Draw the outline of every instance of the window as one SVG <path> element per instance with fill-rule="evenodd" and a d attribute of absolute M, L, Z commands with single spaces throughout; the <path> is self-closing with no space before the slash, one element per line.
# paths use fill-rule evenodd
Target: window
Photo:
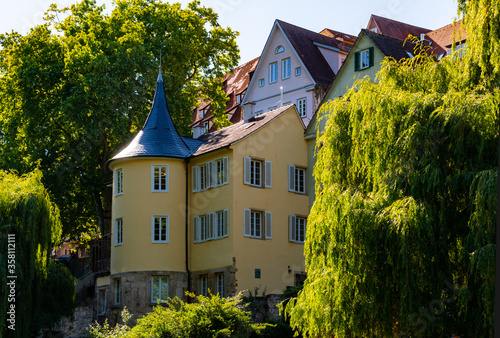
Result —
<path fill-rule="evenodd" d="M 268 108 L 268 112 L 271 111 L 278 109 L 277 108 L 276 104 L 275 106 L 270 107 Z"/>
<path fill-rule="evenodd" d="M 244 184 L 246 184 L 257 187 L 262 187 L 263 181 L 266 188 L 271 188 L 272 184 L 272 162 L 268 161 L 259 160 L 248 157 L 244 157 Z"/>
<path fill-rule="evenodd" d="M 151 303 L 159 303 L 164 302 L 168 300 L 168 277 L 164 276 L 153 276 L 151 280 Z"/>
<path fill-rule="evenodd" d="M 262 110 L 255 112 L 255 117 L 257 117 L 263 114 L 263 110 Z"/>
<path fill-rule="evenodd" d="M 114 282 L 115 299 L 114 304 L 116 305 L 120 305 L 121 303 L 121 279 L 115 279 Z"/>
<path fill-rule="evenodd" d="M 115 195 L 119 195 L 123 194 L 123 172 L 122 168 L 120 168 L 115 170 Z"/>
<path fill-rule="evenodd" d="M 205 134 L 209 132 L 209 122 L 207 121 L 205 122 L 204 123 L 204 132 Z"/>
<path fill-rule="evenodd" d="M 218 239 L 223 238 L 228 236 L 228 210 L 226 209 L 214 212 L 201 215 L 194 217 L 194 243 L 198 243 L 203 242 L 210 240 Z"/>
<path fill-rule="evenodd" d="M 259 87 L 263 87 L 265 84 L 265 80 L 263 79 L 259 79 Z"/>
<path fill-rule="evenodd" d="M 275 50 L 275 54 L 281 53 L 285 51 L 284 47 L 280 45 L 281 46 L 278 46 Z"/>
<path fill-rule="evenodd" d="M 278 69 L 277 62 L 276 62 L 269 64 L 269 83 L 272 83 L 277 82 L 278 78 Z"/>
<path fill-rule="evenodd" d="M 272 213 L 248 209 L 244 209 L 244 236 L 247 237 L 272 239 Z M 262 228 L 265 232 L 263 237 Z"/>
<path fill-rule="evenodd" d="M 297 67 L 296 69 L 295 67 L 295 76 L 297 76 L 301 75 L 301 67 Z"/>
<path fill-rule="evenodd" d="M 282 60 L 282 79 L 286 79 L 290 78 L 291 68 L 291 63 L 290 58 L 287 58 Z"/>
<path fill-rule="evenodd" d="M 306 98 L 302 98 L 297 100 L 297 109 L 300 117 L 306 117 L 307 113 L 306 108 Z"/>
<path fill-rule="evenodd" d="M 155 192 L 168 192 L 168 165 L 152 165 L 152 191 Z"/>
<path fill-rule="evenodd" d="M 208 294 L 208 278 L 205 274 L 205 276 L 201 276 L 200 280 L 201 284 L 200 289 L 200 294 L 204 296 L 207 296 Z"/>
<path fill-rule="evenodd" d="M 374 65 L 374 50 L 373 46 L 368 48 L 357 52 L 356 51 L 354 56 L 355 58 L 354 63 L 355 61 L 355 71 L 356 71 L 368 68 Z"/>
<path fill-rule="evenodd" d="M 224 274 L 222 273 L 220 273 L 216 275 L 217 287 L 217 292 L 218 294 L 221 298 L 224 297 Z"/>
<path fill-rule="evenodd" d="M 98 313 L 102 315 L 106 313 L 106 290 L 99 290 L 98 303 Z"/>
<path fill-rule="evenodd" d="M 297 243 L 304 243 L 305 239 L 306 229 L 306 225 L 307 221 L 305 217 L 301 217 L 294 215 L 290 215 L 289 218 L 289 241 Z"/>
<path fill-rule="evenodd" d="M 115 246 L 120 245 L 122 245 L 123 239 L 123 219 L 121 218 L 119 218 L 115 220 Z"/>
<path fill-rule="evenodd" d="M 228 183 L 228 157 L 224 157 L 218 159 L 195 166 L 192 167 L 192 192 L 202 191 L 213 187 L 217 187 Z"/>
<path fill-rule="evenodd" d="M 305 174 L 306 170 L 303 168 L 296 167 L 295 165 L 289 165 L 288 168 L 288 190 L 292 192 L 298 193 L 305 194 Z"/>
<path fill-rule="evenodd" d="M 168 243 L 169 235 L 168 237 L 169 229 L 169 220 L 168 216 L 164 215 L 156 215 L 152 216 L 152 243 Z"/>

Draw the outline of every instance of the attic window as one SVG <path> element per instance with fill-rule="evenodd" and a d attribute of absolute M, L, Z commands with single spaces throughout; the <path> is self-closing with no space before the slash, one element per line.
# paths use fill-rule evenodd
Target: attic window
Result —
<path fill-rule="evenodd" d="M 275 51 L 275 54 L 281 53 L 285 51 L 284 47 L 280 45 L 280 46 L 277 47 Z"/>
<path fill-rule="evenodd" d="M 369 47 L 369 48 L 362 50 L 358 52 L 355 52 L 355 63 L 354 68 L 355 66 L 355 71 L 357 71 L 368 68 L 374 65 L 374 49 L 373 47 Z"/>

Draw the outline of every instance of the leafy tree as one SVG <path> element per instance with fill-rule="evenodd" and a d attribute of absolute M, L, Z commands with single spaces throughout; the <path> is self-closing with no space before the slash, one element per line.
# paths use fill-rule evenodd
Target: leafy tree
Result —
<path fill-rule="evenodd" d="M 97 6 L 95 0 L 84 0 L 61 10 L 53 4 L 47 13 L 45 24 L 34 27 L 24 36 L 14 32 L 0 35 L 0 151 L 0 168 L 16 169 L 20 172 L 29 172 L 38 162 L 44 174 L 43 179 L 55 202 L 60 207 L 64 233 L 76 237 L 83 233 L 89 234 L 98 224 L 103 234 L 109 230 L 110 190 L 105 186 L 113 178 L 105 162 L 129 141 L 143 124 L 150 108 L 161 52 L 165 89 L 171 114 L 179 131 L 186 136 L 190 132 L 188 127 L 197 98 L 206 96 L 214 102 L 219 122 L 224 123 L 225 98 L 221 82 L 222 76 L 235 66 L 238 60 L 238 50 L 235 40 L 237 33 L 218 24 L 216 13 L 194 1 L 183 9 L 179 3 L 171 4 L 153 0 L 117 0 L 110 14 L 106 14 L 103 6 Z"/>
<path fill-rule="evenodd" d="M 61 227 L 58 208 L 50 199 L 42 183 L 42 173 L 37 170 L 20 177 L 13 173 L 0 171 L 0 244 L 2 248 L 0 252 L 0 264 L 8 273 L 1 272 L 0 277 L 0 337 L 28 337 L 35 333 L 41 328 L 49 328 L 62 317 L 72 315 L 74 306 L 74 280 L 66 268 L 49 263 L 49 257 L 51 249 L 54 243 L 58 242 L 61 235 Z M 15 308 L 14 322 L 8 321 L 12 304 Z M 15 295 L 12 299 L 11 286 L 13 282 Z M 11 324 L 15 324 L 15 331 L 8 328 Z M 14 255 L 8 248 L 12 248 L 13 244 L 15 251 Z M 61 303 L 55 306 L 51 300 Z"/>
<path fill-rule="evenodd" d="M 468 31 L 467 58 L 461 59 L 456 55 L 444 58 L 438 63 L 431 57 L 420 55 L 416 58 L 399 62 L 388 60 L 384 61 L 376 84 L 367 79 L 359 81 L 345 96 L 323 106 L 321 115 L 328 120 L 323 134 L 318 136 L 317 162 L 314 171 L 316 182 L 316 199 L 309 217 L 305 251 L 308 276 L 303 289 L 285 310 L 291 317 L 291 325 L 307 336 L 405 336 L 420 337 L 452 335 L 483 337 L 493 336 L 494 316 L 498 142 L 500 90 L 491 85 L 494 78 L 488 78 L 487 73 L 498 56 L 498 50 L 489 58 L 475 62 L 469 55 L 481 55 L 485 50 L 476 54 L 474 31 Z M 479 10 L 481 18 L 491 18 L 483 11 L 499 11 L 498 1 L 490 2 L 494 7 L 485 6 L 483 1 L 466 1 L 467 14 Z M 471 77 L 470 67 L 475 67 L 481 76 Z M 489 28 L 498 25 L 498 21 L 483 24 Z"/>

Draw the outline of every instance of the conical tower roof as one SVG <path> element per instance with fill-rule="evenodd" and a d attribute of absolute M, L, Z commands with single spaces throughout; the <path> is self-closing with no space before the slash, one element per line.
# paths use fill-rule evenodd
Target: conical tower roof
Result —
<path fill-rule="evenodd" d="M 163 82 L 160 68 L 152 108 L 142 129 L 135 137 L 128 146 L 111 159 L 111 161 L 117 159 L 135 157 L 164 157 L 187 158 L 197 149 L 201 142 L 191 142 L 196 140 L 183 138 L 178 134 L 167 107 Z"/>

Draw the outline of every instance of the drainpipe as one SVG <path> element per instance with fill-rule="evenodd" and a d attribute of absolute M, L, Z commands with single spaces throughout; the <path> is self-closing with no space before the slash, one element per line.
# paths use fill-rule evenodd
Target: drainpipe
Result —
<path fill-rule="evenodd" d="M 189 205 L 188 207 L 189 200 L 188 196 L 189 190 L 188 181 L 189 177 L 188 175 L 189 169 L 188 171 L 188 166 L 190 159 L 186 157 L 185 162 L 186 169 L 185 180 L 185 254 L 186 262 L 185 260 L 188 282 L 187 291 L 192 292 L 192 286 L 191 273 L 189 269 L 189 251 L 188 247 L 189 243 L 188 235 L 189 225 Z"/>

